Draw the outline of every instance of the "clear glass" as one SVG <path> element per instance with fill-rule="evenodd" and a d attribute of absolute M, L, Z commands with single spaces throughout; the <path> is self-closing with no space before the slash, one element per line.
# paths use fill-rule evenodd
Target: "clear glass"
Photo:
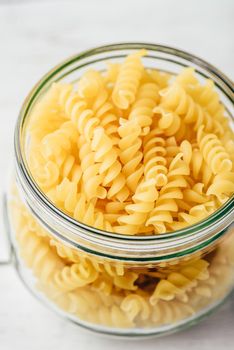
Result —
<path fill-rule="evenodd" d="M 27 163 L 27 125 L 33 107 L 54 81 L 76 82 L 88 67 L 103 70 L 107 61 L 117 62 L 134 50 L 143 48 L 147 49 L 148 55 L 142 59 L 146 67 L 176 74 L 185 66 L 194 66 L 200 79 L 210 78 L 214 81 L 222 101 L 231 119 L 233 114 L 232 87 L 231 81 L 215 68 L 202 60 L 185 52 L 164 46 L 139 43 L 140 44 L 122 44 L 100 47 L 80 54 L 69 59 L 53 69 L 32 90 L 24 103 L 16 126 L 15 139 L 15 179 L 7 196 L 8 222 L 16 258 L 16 266 L 22 279 L 32 292 L 47 304 L 61 314 L 83 326 L 99 332 L 129 336 L 137 336 L 160 335 L 194 323 L 219 305 L 230 292 L 234 284 L 234 260 L 233 197 L 216 212 L 206 219 L 185 229 L 160 236 L 125 236 L 101 231 L 78 222 L 59 210 L 46 198 L 32 178 Z"/>

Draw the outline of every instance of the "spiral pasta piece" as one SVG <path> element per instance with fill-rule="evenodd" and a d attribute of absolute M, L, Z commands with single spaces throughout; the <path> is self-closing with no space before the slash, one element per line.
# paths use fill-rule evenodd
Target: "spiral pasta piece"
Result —
<path fill-rule="evenodd" d="M 104 80 L 102 76 L 98 71 L 91 69 L 86 72 L 85 72 L 81 78 L 78 83 L 77 92 L 78 96 L 83 99 L 91 99 L 96 98 L 96 97 L 102 89 L 104 85 Z"/>
<path fill-rule="evenodd" d="M 124 109 L 128 109 L 131 103 L 135 101 L 137 91 L 143 71 L 143 66 L 140 59 L 142 56 L 146 54 L 145 50 L 141 50 L 140 52 L 127 56 L 127 57 L 121 67 L 116 81 L 112 95 L 112 99 L 115 105 L 120 108 Z"/>
<path fill-rule="evenodd" d="M 67 117 L 65 113 L 61 110 L 59 102 L 60 91 L 61 89 L 60 85 L 54 83 L 50 88 L 43 96 L 40 100 L 40 104 L 36 104 L 30 115 L 30 120 L 29 129 L 32 136 L 33 140 L 41 141 L 44 136 L 53 132 L 59 128 L 63 123 L 67 121 Z"/>
<path fill-rule="evenodd" d="M 89 204 L 84 205 L 85 200 L 81 193 L 78 197 L 78 199 L 74 212 L 74 218 L 85 223 L 86 224 L 92 227 L 95 227 L 99 229 L 104 230 L 108 232 L 112 232 L 114 230 L 113 229 L 109 221 L 106 220 L 104 215 L 101 211 L 96 210 L 94 205 L 91 201 Z"/>
<path fill-rule="evenodd" d="M 95 269 L 91 263 L 81 264 L 83 263 L 76 263 L 69 266 L 65 266 L 62 270 L 57 272 L 54 276 L 52 281 L 51 282 L 54 287 L 64 292 L 71 291 L 72 291 L 78 288 L 83 287 L 95 281 L 98 277 L 98 273 Z"/>
<path fill-rule="evenodd" d="M 198 80 L 194 74 L 195 70 L 190 67 L 184 69 L 178 76 L 176 79 L 185 89 L 188 94 L 192 97 L 194 101 L 200 105 L 203 108 L 211 115 L 220 122 L 222 123 L 223 128 L 228 126 L 228 120 L 225 115 L 225 111 L 224 107 L 220 101 L 218 93 L 215 90 L 215 85 L 213 81 L 207 78 L 204 85 L 200 84 Z"/>
<path fill-rule="evenodd" d="M 149 318 L 150 314 L 150 307 L 146 300 L 146 299 L 139 295 L 133 294 L 129 294 L 129 295 L 125 297 L 121 303 L 121 304 L 120 308 L 124 311 L 127 316 L 127 318 L 131 320 L 131 321 L 135 321 L 137 318 L 143 321 L 147 320 Z"/>
<path fill-rule="evenodd" d="M 125 201 L 129 195 L 129 191 L 125 184 L 126 182 L 124 175 L 121 172 L 121 165 L 118 159 L 118 154 L 117 149 L 113 147 L 112 140 L 105 133 L 104 129 L 101 127 L 95 129 L 92 145 L 94 152 L 95 150 L 94 158 L 96 162 L 100 162 L 99 173 L 100 175 L 105 174 L 102 182 L 103 186 L 110 186 L 110 187 L 107 193 L 107 198 L 113 198 L 115 195 L 117 199 L 121 201 Z"/>
<path fill-rule="evenodd" d="M 64 267 L 64 262 L 52 250 L 48 244 L 46 239 L 37 235 L 33 232 L 29 230 L 27 226 L 21 229 L 17 237 L 19 243 L 22 248 L 21 250 L 21 254 L 27 266 L 32 269 L 33 273 L 44 282 L 48 282 L 52 277 L 56 271 Z"/>
<path fill-rule="evenodd" d="M 171 302 L 160 300 L 154 307 L 152 312 L 152 316 L 151 317 L 154 324 L 163 325 L 167 325 L 178 322 L 179 321 L 183 319 L 193 315 L 195 313 L 195 309 L 186 303 L 185 303 L 175 300 L 169 301 Z"/>
<path fill-rule="evenodd" d="M 155 202 L 158 197 L 158 193 L 156 189 L 155 182 L 152 178 L 151 180 L 144 181 L 137 187 L 135 195 L 132 197 L 134 203 L 126 206 L 125 210 L 129 215 L 123 215 L 118 218 L 118 223 L 124 223 L 128 225 L 132 225 L 136 227 L 136 231 L 138 225 L 139 229 L 144 225 L 147 219 L 149 214 L 154 207 Z"/>
<path fill-rule="evenodd" d="M 101 164 L 95 162 L 94 153 L 89 142 L 88 143 L 82 135 L 78 140 L 79 150 L 79 156 L 81 164 L 81 168 L 83 173 L 82 177 L 83 183 L 83 189 L 88 199 L 96 198 L 106 198 L 106 194 L 107 192 L 105 188 L 101 185 L 104 177 L 104 173 L 100 175 L 99 170 Z"/>
<path fill-rule="evenodd" d="M 120 69 L 120 65 L 119 63 L 115 63 L 107 62 L 106 74 L 105 77 L 107 84 L 114 84 L 118 76 Z"/>
<path fill-rule="evenodd" d="M 209 201 L 210 199 L 208 195 L 207 197 L 207 193 L 204 192 L 204 184 L 198 182 L 190 188 L 185 188 L 187 189 L 183 190 L 183 199 L 186 203 L 201 204 Z"/>
<path fill-rule="evenodd" d="M 154 69 L 144 69 L 143 74 L 141 81 L 143 84 L 148 83 L 155 83 L 158 87 L 162 89 L 169 85 L 169 81 L 171 78 L 172 77 L 171 74 Z"/>
<path fill-rule="evenodd" d="M 123 165 L 122 171 L 125 176 L 127 185 L 133 193 L 134 193 L 141 178 L 144 170 L 142 164 L 141 166 L 141 161 L 143 157 L 142 151 L 140 151 L 142 143 L 141 138 L 140 140 L 141 129 L 139 125 L 132 121 L 124 121 L 122 125 L 119 127 L 118 132 L 120 136 L 119 146 L 120 152 L 119 156 L 120 160 Z"/>
<path fill-rule="evenodd" d="M 217 206 L 215 202 L 213 201 L 209 201 L 202 204 L 200 204 L 192 206 L 188 213 L 184 212 L 179 212 L 178 215 L 178 221 L 175 221 L 167 224 L 173 230 L 178 230 L 183 228 L 187 226 L 190 226 L 210 215 L 216 210 L 217 210 Z"/>
<path fill-rule="evenodd" d="M 205 131 L 210 132 L 214 132 L 220 135 L 224 134 L 223 133 L 223 128 L 220 122 L 212 118 L 212 116 L 198 104 L 194 102 L 192 98 L 187 94 L 185 90 L 182 86 L 175 82 L 175 83 L 165 89 L 160 91 L 159 94 L 162 96 L 161 101 L 161 105 L 165 108 L 172 110 L 180 116 L 183 117 L 183 121 L 188 124 L 194 124 L 195 131 L 197 131 L 201 125 L 204 125 Z"/>
<path fill-rule="evenodd" d="M 207 190 L 210 185 L 212 182 L 213 178 L 213 174 L 210 168 L 206 162 L 205 161 L 201 152 L 198 147 L 198 145 L 193 146 L 192 144 L 185 140 L 181 143 L 180 148 L 181 152 L 183 153 L 183 157 L 188 165 L 190 166 L 190 169 L 192 177 L 195 181 L 196 184 L 199 183 L 203 185 L 204 185 L 204 190 Z M 197 186 L 201 186 L 202 185 L 195 185 Z M 201 187 L 200 189 L 200 194 L 201 192 Z"/>
<path fill-rule="evenodd" d="M 173 159 L 169 167 L 168 178 L 168 183 L 164 186 L 162 188 L 160 192 L 159 197 L 156 202 L 155 206 L 151 213 L 149 218 L 146 223 L 147 227 L 149 224 L 154 226 L 155 233 L 162 233 L 166 232 L 167 225 L 173 223 L 173 213 L 177 212 L 178 208 L 176 202 L 177 199 L 183 199 L 183 194 L 181 189 L 187 187 L 187 182 L 183 176 L 185 175 L 189 175 L 189 168 L 185 162 L 181 159 L 184 154 L 180 153 Z"/>
<path fill-rule="evenodd" d="M 223 172 L 228 172 L 232 170 L 232 162 L 230 159 L 228 154 L 222 145 L 221 141 L 218 138 L 215 134 L 208 134 L 204 133 L 203 128 L 204 127 L 200 127 L 198 131 L 197 138 L 198 144 L 204 158 L 204 159 L 211 169 L 214 174 L 217 174 Z"/>
<path fill-rule="evenodd" d="M 175 81 L 184 87 L 187 93 L 188 91 L 188 94 L 191 90 L 192 89 L 196 88 L 199 84 L 199 82 L 197 78 L 194 73 L 195 73 L 195 69 L 191 67 L 185 67 L 176 78 Z"/>
<path fill-rule="evenodd" d="M 82 177 L 82 171 L 80 166 L 73 155 L 69 155 L 65 160 L 61 167 L 61 171 L 60 169 L 62 179 L 63 178 L 67 178 L 72 182 L 77 184 L 78 187 Z"/>
<path fill-rule="evenodd" d="M 96 210 L 93 201 L 88 202 L 84 194 L 77 192 L 77 184 L 68 180 L 67 178 L 64 178 L 60 184 L 53 189 L 47 194 L 50 199 L 58 206 L 63 208 L 63 210 L 73 216 L 76 220 L 81 221 L 90 226 L 91 226 L 108 231 L 112 231 L 111 224 L 105 220 L 104 214 Z"/>
<path fill-rule="evenodd" d="M 226 172 L 228 173 L 223 172 L 215 176 L 212 182 L 207 191 L 207 195 L 213 195 L 215 196 L 219 199 L 220 203 L 224 203 L 234 191 L 234 172 Z"/>
<path fill-rule="evenodd" d="M 153 110 L 159 100 L 159 96 L 158 91 L 159 89 L 157 85 L 153 83 L 148 83 L 140 86 L 134 103 L 131 108 L 129 115 L 129 120 L 135 121 L 142 129 L 144 133 L 147 129 L 144 128 L 151 126 L 153 115 Z"/>
<path fill-rule="evenodd" d="M 49 160 L 45 163 L 43 163 L 32 166 L 32 169 L 35 174 L 35 178 L 38 184 L 44 191 L 48 191 L 51 188 L 58 184 L 60 172 L 59 167 L 55 162 Z M 31 161 L 30 164 L 32 164 Z"/>
<path fill-rule="evenodd" d="M 58 255 L 60 257 L 69 263 L 77 263 L 81 261 L 81 257 L 79 253 L 74 249 L 61 243 L 60 241 L 53 239 L 50 240 L 50 245 L 55 248 Z"/>
<path fill-rule="evenodd" d="M 189 290 L 197 286 L 198 281 L 202 281 L 208 279 L 209 277 L 208 267 L 209 263 L 203 259 L 199 259 L 199 260 L 192 262 L 187 265 L 183 267 L 177 272 L 172 272 L 165 280 L 161 279 L 157 285 L 153 294 L 150 299 L 151 304 L 154 305 L 159 301 L 157 300 L 162 300 L 169 301 L 178 298 L 185 302 L 189 300 L 186 294 Z"/>
<path fill-rule="evenodd" d="M 115 274 L 113 277 L 113 282 L 115 286 L 122 289 L 123 288 L 127 290 L 132 291 L 137 290 L 137 286 L 135 285 L 135 281 L 136 281 L 138 277 L 137 273 L 130 271 L 125 271 L 123 275 Z"/>
<path fill-rule="evenodd" d="M 168 166 L 169 166 L 177 154 L 180 153 L 180 148 L 176 139 L 173 135 L 172 137 L 168 137 L 165 141 L 166 157 L 167 162 Z"/>
<path fill-rule="evenodd" d="M 89 102 L 82 98 L 76 93 L 72 91 L 74 90 L 69 89 L 67 89 L 65 85 L 64 89 L 65 91 L 62 90 L 60 98 L 60 103 L 67 115 L 70 119 L 76 126 L 79 133 L 83 135 L 88 142 L 92 137 L 92 135 L 95 128 L 100 122 L 99 118 L 95 114 L 95 110 L 89 107 Z M 92 97 L 96 97 L 96 94 L 98 94 L 98 90 L 95 86 L 93 93 L 89 92 L 88 95 L 92 94 Z M 74 126 L 72 131 L 75 132 Z M 97 101 L 100 103 L 102 101 Z"/>
<path fill-rule="evenodd" d="M 159 116 L 158 125 L 159 130 L 162 130 L 165 135 L 165 136 L 169 137 L 173 135 L 178 136 L 178 131 L 180 130 L 181 124 L 181 118 L 176 114 L 170 111 L 168 111 L 161 106 L 158 106 L 153 109 L 154 113 L 156 113 L 156 116 Z"/>
<path fill-rule="evenodd" d="M 118 127 L 118 118 L 115 113 L 115 109 L 113 105 L 109 99 L 109 94 L 106 89 L 102 89 L 97 96 L 94 102 L 93 103 L 92 107 L 95 113 L 95 117 L 99 119 L 101 127 L 105 128 L 105 133 L 111 137 L 112 137 L 112 141 L 117 144 L 119 139 L 117 131 Z"/>
<path fill-rule="evenodd" d="M 102 87 L 104 88 L 100 89 L 100 90 L 92 103 L 92 109 L 95 113 L 96 117 L 97 117 L 100 119 L 106 113 L 110 111 L 114 108 L 112 103 L 109 100 L 109 94 L 106 88 Z"/>
<path fill-rule="evenodd" d="M 78 135 L 77 131 L 74 129 L 73 125 L 69 120 L 61 125 L 59 129 L 47 135 L 42 139 L 41 144 L 41 148 L 43 156 L 47 159 L 53 159 L 60 154 L 63 150 L 67 153 L 71 152 L 72 144 L 73 143 L 77 142 Z"/>
<path fill-rule="evenodd" d="M 223 247 L 219 247 L 217 253 L 214 257 L 208 269 L 209 271 L 209 278 L 205 280 L 199 282 L 198 284 L 190 294 L 191 301 L 195 296 L 195 300 L 198 299 L 202 303 L 206 302 L 206 300 L 212 300 L 214 301 L 224 296 L 228 292 L 230 291 L 231 286 L 230 275 L 232 266 L 228 260 L 228 256 L 232 256 L 232 254 L 227 254 L 231 247 L 232 250 L 233 246 L 231 243 L 228 249 L 224 243 Z M 226 244 L 230 243 L 228 239 Z M 225 248 L 225 252 L 221 251 Z"/>
<path fill-rule="evenodd" d="M 165 141 L 161 136 L 159 137 L 157 130 L 154 129 L 144 138 L 143 147 L 144 160 L 143 158 L 144 165 L 144 173 L 146 180 L 154 179 L 156 187 L 160 188 L 161 187 L 166 185 L 168 180 L 167 175 L 168 171 L 167 166 L 167 162 L 165 156 L 166 156 Z"/>

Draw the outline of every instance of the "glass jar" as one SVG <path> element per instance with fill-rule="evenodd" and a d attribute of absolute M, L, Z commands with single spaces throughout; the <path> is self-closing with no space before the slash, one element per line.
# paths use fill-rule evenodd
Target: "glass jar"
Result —
<path fill-rule="evenodd" d="M 54 206 L 42 192 L 32 177 L 27 162 L 27 146 L 29 139 L 27 128 L 31 112 L 37 102 L 55 81 L 76 82 L 88 67 L 103 71 L 107 61 L 118 62 L 133 51 L 145 48 L 148 54 L 142 59 L 146 67 L 176 74 L 185 66 L 194 67 L 200 80 L 210 78 L 214 81 L 222 102 L 231 119 L 233 114 L 232 87 L 231 81 L 214 67 L 199 58 L 179 50 L 159 45 L 135 43 L 104 46 L 77 55 L 60 64 L 42 78 L 29 94 L 22 107 L 15 130 L 15 172 L 5 202 L 7 227 L 9 231 L 15 255 L 15 264 L 21 278 L 31 292 L 55 311 L 82 326 L 97 332 L 125 336 L 161 335 L 195 323 L 216 308 L 230 293 L 234 284 L 234 230 L 231 225 L 233 221 L 233 197 L 216 212 L 204 220 L 194 225 L 173 233 L 155 236 L 128 236 L 104 232 L 76 221 Z"/>

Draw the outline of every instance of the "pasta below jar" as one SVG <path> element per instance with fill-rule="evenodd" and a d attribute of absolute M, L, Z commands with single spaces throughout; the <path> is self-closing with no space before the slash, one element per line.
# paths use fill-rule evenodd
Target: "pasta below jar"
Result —
<path fill-rule="evenodd" d="M 31 114 L 28 129 L 30 140 L 27 150 L 28 163 L 34 179 L 49 199 L 60 209 L 77 220 L 102 230 L 129 235 L 146 234 L 161 234 L 183 228 L 203 219 L 218 209 L 234 192 L 234 179 L 233 164 L 234 145 L 233 134 L 213 82 L 208 79 L 202 86 L 192 68 L 185 68 L 179 75 L 175 76 L 144 68 L 141 57 L 147 53 L 143 50 L 127 56 L 121 64 L 109 63 L 105 72 L 89 70 L 81 77 L 77 84 L 54 83 L 37 104 Z"/>

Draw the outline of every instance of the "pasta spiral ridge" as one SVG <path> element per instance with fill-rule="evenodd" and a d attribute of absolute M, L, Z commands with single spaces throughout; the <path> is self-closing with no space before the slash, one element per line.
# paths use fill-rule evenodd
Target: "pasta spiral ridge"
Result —
<path fill-rule="evenodd" d="M 98 95 L 94 102 L 92 107 L 95 113 L 95 117 L 96 117 L 100 120 L 100 124 L 104 129 L 105 127 L 105 132 L 108 136 L 112 137 L 112 141 L 117 144 L 118 142 L 118 136 L 117 132 L 118 126 L 118 119 L 116 115 L 115 114 L 115 109 L 112 103 L 110 102 L 109 97 L 107 90 L 103 89 Z"/>

